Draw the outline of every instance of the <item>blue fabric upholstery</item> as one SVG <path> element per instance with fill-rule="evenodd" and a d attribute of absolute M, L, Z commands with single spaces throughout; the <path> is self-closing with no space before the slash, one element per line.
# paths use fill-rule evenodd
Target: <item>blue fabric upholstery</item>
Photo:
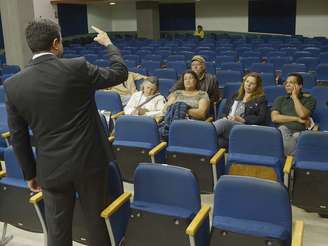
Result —
<path fill-rule="evenodd" d="M 142 163 L 137 168 L 135 172 L 134 182 L 134 201 L 131 205 L 139 208 L 143 207 L 149 211 L 170 215 L 178 215 L 177 212 L 181 213 L 179 217 L 191 214 L 195 215 L 200 208 L 200 197 L 198 184 L 196 179 L 190 170 L 179 167 L 164 165 Z M 156 206 L 160 204 L 162 206 Z"/>
<path fill-rule="evenodd" d="M 288 192 L 283 185 L 277 182 L 259 179 L 251 177 L 233 176 L 226 175 L 220 178 L 215 188 L 213 220 L 213 227 L 238 233 L 261 237 L 270 237 L 278 239 L 285 240 L 285 246 L 290 245 L 292 224 L 291 206 L 289 202 Z"/>
<path fill-rule="evenodd" d="M 4 154 L 4 158 L 6 166 L 6 173 L 7 173 L 6 177 L 11 178 L 19 179 L 24 180 L 23 174 L 18 161 L 12 147 L 9 147 L 5 149 Z"/>
<path fill-rule="evenodd" d="M 320 170 L 324 171 L 328 171 L 328 158 L 327 154 L 328 146 L 328 132 L 318 132 L 304 131 L 300 136 L 296 147 L 295 156 L 295 167 L 299 168 L 310 169 Z"/>
<path fill-rule="evenodd" d="M 207 153 L 206 155 L 213 154 L 217 152 L 218 148 L 216 133 L 215 129 L 213 125 L 207 122 L 191 120 L 177 120 L 172 123 L 170 127 L 169 134 L 169 145 L 168 150 L 173 151 L 183 150 L 183 153 L 187 148 L 193 151 L 197 150 L 198 152 Z M 190 152 L 191 154 L 194 152 Z"/>
<path fill-rule="evenodd" d="M 122 111 L 123 109 L 121 99 L 119 94 L 115 92 L 97 91 L 95 97 L 96 102 L 98 110 L 104 110 L 109 111 L 113 114 L 115 114 Z"/>
<path fill-rule="evenodd" d="M 122 145 L 126 146 L 130 145 L 133 147 L 139 147 L 152 148 L 159 144 L 159 135 L 157 125 L 153 119 L 149 117 L 125 115 L 117 119 L 115 127 L 115 138 L 114 145 Z"/>
<path fill-rule="evenodd" d="M 260 126 L 246 125 L 238 125 L 233 127 L 230 134 L 229 147 L 229 154 L 227 166 L 228 171 L 232 163 L 236 162 L 240 164 L 256 164 L 273 167 L 275 171 L 278 178 L 278 181 L 283 182 L 282 170 L 284 161 L 283 143 L 281 134 L 278 129 L 271 127 Z"/>

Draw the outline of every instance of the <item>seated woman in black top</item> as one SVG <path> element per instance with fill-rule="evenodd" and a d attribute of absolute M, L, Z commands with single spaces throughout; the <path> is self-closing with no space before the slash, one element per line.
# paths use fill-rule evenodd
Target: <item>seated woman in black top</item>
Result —
<path fill-rule="evenodd" d="M 265 125 L 266 121 L 267 103 L 265 98 L 263 89 L 262 84 L 262 80 L 259 74 L 251 72 L 245 76 L 241 85 L 238 92 L 230 99 L 226 103 L 224 111 L 225 117 L 216 121 L 213 123 L 216 129 L 218 135 L 220 147 L 227 148 L 229 141 L 229 135 L 231 130 L 234 125 L 242 124 Z"/>

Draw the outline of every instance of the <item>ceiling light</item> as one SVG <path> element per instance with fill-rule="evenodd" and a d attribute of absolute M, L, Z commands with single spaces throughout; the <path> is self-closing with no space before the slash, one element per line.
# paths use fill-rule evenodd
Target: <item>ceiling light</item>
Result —
<path fill-rule="evenodd" d="M 109 5 L 114 6 L 112 5 L 116 5 L 116 2 L 109 2 Z"/>

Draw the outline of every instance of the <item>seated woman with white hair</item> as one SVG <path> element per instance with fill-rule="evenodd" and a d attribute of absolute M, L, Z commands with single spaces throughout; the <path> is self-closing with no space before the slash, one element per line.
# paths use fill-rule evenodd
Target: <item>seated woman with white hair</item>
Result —
<path fill-rule="evenodd" d="M 124 109 L 125 114 L 130 115 L 141 115 L 148 116 L 154 118 L 160 116 L 165 104 L 165 99 L 159 92 L 159 83 L 157 77 L 147 77 L 143 82 L 140 87 L 140 91 L 137 92 L 132 95 L 129 101 Z"/>

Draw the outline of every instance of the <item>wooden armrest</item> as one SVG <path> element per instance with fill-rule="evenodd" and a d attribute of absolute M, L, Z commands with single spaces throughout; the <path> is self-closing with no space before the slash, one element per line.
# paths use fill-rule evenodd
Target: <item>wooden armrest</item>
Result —
<path fill-rule="evenodd" d="M 186 234 L 190 236 L 195 236 L 198 230 L 202 224 L 204 220 L 208 217 L 210 210 L 210 206 L 208 205 L 204 205 L 199 211 L 194 218 L 187 228 L 186 230 Z"/>
<path fill-rule="evenodd" d="M 42 192 L 39 192 L 37 193 L 31 197 L 30 196 L 29 202 L 33 204 L 37 204 L 39 201 L 43 199 L 43 195 Z"/>
<path fill-rule="evenodd" d="M 162 116 L 157 116 L 159 117 L 155 117 L 155 120 L 158 125 L 162 120 L 163 122 L 164 117 Z"/>
<path fill-rule="evenodd" d="M 293 156 L 289 156 L 291 155 L 287 156 L 283 170 L 284 173 L 286 174 L 290 174 L 291 169 L 293 164 Z"/>
<path fill-rule="evenodd" d="M 298 221 L 293 222 L 292 235 L 292 241 L 291 246 L 302 246 L 303 244 L 304 225 L 304 221 L 300 220 L 296 220 Z"/>
<path fill-rule="evenodd" d="M 4 138 L 9 138 L 10 136 L 10 132 L 8 131 L 9 132 L 5 132 L 1 134 L 1 137 Z"/>
<path fill-rule="evenodd" d="M 6 176 L 6 171 L 2 170 L 1 172 L 0 170 L 0 178 L 2 178 Z"/>
<path fill-rule="evenodd" d="M 114 136 L 110 136 L 109 138 L 108 136 L 108 140 L 110 143 L 114 143 L 112 142 L 116 139 L 115 138 Z"/>
<path fill-rule="evenodd" d="M 218 161 L 223 157 L 224 157 L 225 152 L 226 154 L 226 150 L 225 148 L 221 148 L 210 160 L 210 164 L 215 165 L 217 165 Z"/>
<path fill-rule="evenodd" d="M 107 207 L 101 212 L 101 217 L 106 219 L 108 218 L 115 213 L 118 209 L 124 205 L 124 203 L 128 201 L 132 195 L 133 194 L 129 192 L 125 192 L 114 201 Z"/>
<path fill-rule="evenodd" d="M 157 154 L 163 149 L 167 146 L 167 142 L 162 142 L 149 151 L 149 156 L 153 156 L 153 157 Z"/>
<path fill-rule="evenodd" d="M 120 111 L 122 112 L 119 112 L 115 114 L 114 113 L 111 117 L 111 119 L 115 120 L 121 116 L 125 114 L 124 111 Z"/>
<path fill-rule="evenodd" d="M 209 122 L 213 122 L 213 117 L 209 117 L 204 121 Z"/>

